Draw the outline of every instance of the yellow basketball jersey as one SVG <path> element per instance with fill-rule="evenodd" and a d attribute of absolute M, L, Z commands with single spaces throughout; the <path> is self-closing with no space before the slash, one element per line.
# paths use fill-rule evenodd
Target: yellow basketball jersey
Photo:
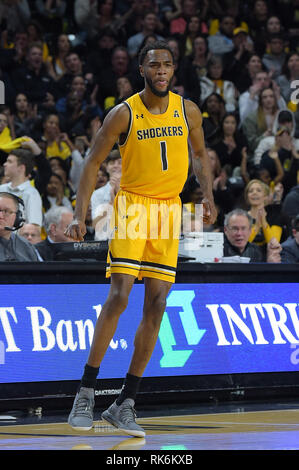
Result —
<path fill-rule="evenodd" d="M 181 191 L 187 178 L 189 160 L 188 155 L 188 126 L 185 114 L 183 98 L 176 94 L 170 92 L 168 108 L 164 114 L 151 114 L 143 103 L 138 93 L 132 96 L 125 101 L 130 111 L 130 124 L 126 140 L 119 145 L 122 161 L 122 174 L 120 186 L 123 190 L 144 196 L 161 199 L 168 199 L 177 197 Z"/>

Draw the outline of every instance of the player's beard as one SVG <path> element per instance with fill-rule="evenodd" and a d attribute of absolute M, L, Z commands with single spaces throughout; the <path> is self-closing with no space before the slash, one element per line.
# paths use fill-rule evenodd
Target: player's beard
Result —
<path fill-rule="evenodd" d="M 172 81 L 173 77 L 171 79 L 168 84 L 167 89 L 164 91 L 160 91 L 155 88 L 152 80 L 145 74 L 144 77 L 146 82 L 153 94 L 161 98 L 167 96 L 170 90 L 172 85 Z"/>

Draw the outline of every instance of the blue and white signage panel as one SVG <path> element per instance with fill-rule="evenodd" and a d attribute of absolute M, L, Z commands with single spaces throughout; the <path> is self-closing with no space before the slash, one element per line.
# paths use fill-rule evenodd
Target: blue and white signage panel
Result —
<path fill-rule="evenodd" d="M 175 284 L 169 293 L 156 347 L 145 372 L 147 377 L 164 376 L 299 371 L 299 284 L 294 283 L 268 284 L 218 284 Z M 0 383 L 72 380 L 79 380 L 86 362 L 96 322 L 109 291 L 109 284 L 50 285 L 0 285 Z M 131 293 L 127 309 L 120 318 L 117 330 L 110 344 L 100 370 L 101 378 L 122 378 L 126 374 L 133 351 L 134 335 L 141 319 L 144 294 L 144 286 L 136 283 Z"/>

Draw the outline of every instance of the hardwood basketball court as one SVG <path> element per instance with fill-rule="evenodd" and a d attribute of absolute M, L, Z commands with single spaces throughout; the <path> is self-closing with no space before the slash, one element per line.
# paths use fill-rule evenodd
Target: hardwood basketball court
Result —
<path fill-rule="evenodd" d="M 129 437 L 114 428 L 101 420 L 95 420 L 93 429 L 87 432 L 75 432 L 66 422 L 67 416 L 31 416 L 16 417 L 11 414 L 0 413 L 0 450 L 133 450 L 185 451 L 200 450 L 299 450 L 299 403 L 284 403 L 268 405 L 226 405 L 213 409 L 211 405 L 198 407 L 198 413 L 194 413 L 194 408 L 181 410 L 164 410 L 151 416 L 138 410 L 138 422 L 146 431 L 145 439 Z M 97 412 L 96 417 L 101 415 Z"/>

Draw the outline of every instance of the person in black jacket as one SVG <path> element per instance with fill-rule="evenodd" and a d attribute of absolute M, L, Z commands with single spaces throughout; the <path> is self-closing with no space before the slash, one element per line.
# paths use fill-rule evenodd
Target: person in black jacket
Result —
<path fill-rule="evenodd" d="M 273 262 L 280 263 L 281 261 L 280 254 L 281 246 L 274 238 L 268 243 L 266 256 L 260 247 L 248 241 L 251 232 L 252 218 L 247 212 L 241 209 L 235 209 L 226 215 L 224 222 L 224 257 L 238 256 L 243 257 L 248 257 L 252 263 L 267 262 Z"/>
<path fill-rule="evenodd" d="M 232 81 L 236 87 L 240 92 L 244 92 L 251 84 L 250 77 L 247 68 L 248 63 L 254 50 L 254 46 L 252 41 L 248 35 L 246 28 L 239 27 L 234 29 L 232 39 L 234 46 L 233 50 L 224 54 L 223 59 L 224 70 L 223 75 L 225 80 Z M 244 80 L 245 82 L 245 88 L 244 85 Z"/>
<path fill-rule="evenodd" d="M 299 214 L 292 219 L 292 234 L 282 245 L 281 259 L 282 263 L 289 263 L 287 264 L 299 263 Z"/>
<path fill-rule="evenodd" d="M 73 212 L 67 208 L 63 206 L 57 206 L 59 207 L 54 207 L 45 213 L 44 222 L 45 227 L 47 234 L 47 238 L 41 242 L 36 244 L 35 247 L 38 251 L 41 257 L 45 261 L 53 261 L 54 259 L 55 250 L 54 245 L 58 242 L 71 242 L 70 238 L 65 236 L 64 232 L 67 227 L 73 219 Z"/>
<path fill-rule="evenodd" d="M 16 93 L 22 93 L 26 95 L 28 99 L 33 105 L 35 104 L 42 105 L 48 97 L 48 95 L 55 96 L 55 84 L 53 78 L 48 73 L 46 66 L 43 62 L 43 51 L 42 46 L 38 43 L 32 43 L 29 47 L 27 57 L 26 66 L 17 68 L 11 74 L 12 83 L 15 89 Z"/>
<path fill-rule="evenodd" d="M 282 207 L 283 212 L 288 216 L 292 218 L 296 216 L 298 214 L 299 200 L 299 184 L 298 184 L 292 188 L 283 200 Z"/>
<path fill-rule="evenodd" d="M 212 147 L 216 152 L 220 160 L 221 166 L 228 164 L 231 166 L 232 170 L 241 165 L 242 157 L 242 152 L 245 146 L 246 149 L 248 145 L 247 139 L 239 128 L 238 130 L 238 121 L 237 116 L 235 112 L 227 112 L 223 117 L 220 124 L 219 129 L 219 139 Z"/>

